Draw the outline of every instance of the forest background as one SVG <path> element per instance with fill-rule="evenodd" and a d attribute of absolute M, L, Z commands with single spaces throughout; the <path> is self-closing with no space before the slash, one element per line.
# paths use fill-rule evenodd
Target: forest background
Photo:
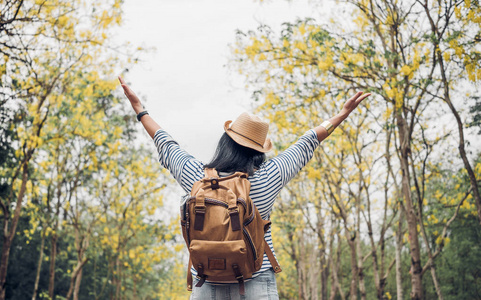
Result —
<path fill-rule="evenodd" d="M 271 121 L 271 139 L 276 142 L 273 156 L 289 146 L 300 134 L 336 113 L 346 97 L 361 89 L 375 94 L 321 145 L 310 164 L 290 183 L 278 199 L 272 217 L 275 249 L 284 271 L 277 277 L 281 299 L 481 299 L 481 235 L 480 158 L 481 4 L 477 1 L 427 1 L 364 0 L 360 1 L 309 1 L 311 11 L 330 11 L 328 17 L 288 19 L 273 26 L 261 25 L 232 32 L 233 43 L 223 46 L 228 51 L 226 69 L 252 97 L 251 110 Z M 1 218 L 0 299 L 185 299 L 186 250 L 179 232 L 176 204 L 180 195 L 167 171 L 160 169 L 153 146 L 139 127 L 118 86 L 115 75 L 123 73 L 129 82 L 136 82 L 127 74 L 156 50 L 123 41 L 119 30 L 125 14 L 123 1 L 0 0 L 0 214 Z M 200 120 L 182 117 L 182 106 L 174 110 L 171 102 L 169 113 L 192 129 Z M 239 101 L 213 97 L 208 104 L 239 110 Z"/>

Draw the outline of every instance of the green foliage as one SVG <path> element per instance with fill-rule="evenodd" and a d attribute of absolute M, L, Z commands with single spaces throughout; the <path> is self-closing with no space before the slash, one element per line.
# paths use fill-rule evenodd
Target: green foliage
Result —
<path fill-rule="evenodd" d="M 11 175 L 10 173 L 13 168 L 15 164 L 15 149 L 13 146 L 13 140 L 15 140 L 15 134 L 11 127 L 10 127 L 13 120 L 11 120 L 11 112 L 6 106 L 0 105 L 0 119 L 5 120 L 0 125 L 0 198 L 6 198 L 10 190 L 9 186 L 5 178 L 9 178 Z"/>
<path fill-rule="evenodd" d="M 467 217 L 463 217 L 459 219 L 452 225 L 451 232 L 452 241 L 446 248 L 442 256 L 436 265 L 440 275 L 440 281 L 447 283 L 443 285 L 443 294 L 446 295 L 446 299 L 481 299 L 481 230 L 477 223 L 476 217 L 471 215 Z"/>
<path fill-rule="evenodd" d="M 7 299 L 26 299 L 30 298 L 34 288 L 34 283 L 35 277 L 31 275 L 36 273 L 35 267 L 37 263 L 40 249 L 40 240 L 36 235 L 34 239 L 29 239 L 22 234 L 18 234 L 14 240 L 13 249 L 10 259 L 9 270 L 7 279 L 6 296 Z M 19 232 L 29 228 L 29 218 L 21 218 L 19 225 Z M 44 276 L 44 284 L 48 285 L 48 276 Z"/>

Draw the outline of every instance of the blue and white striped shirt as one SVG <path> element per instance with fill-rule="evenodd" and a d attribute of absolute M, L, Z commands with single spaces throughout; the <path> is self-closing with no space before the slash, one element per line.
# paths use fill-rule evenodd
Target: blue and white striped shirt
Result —
<path fill-rule="evenodd" d="M 308 162 L 312 157 L 315 150 L 320 143 L 314 130 L 309 130 L 292 145 L 281 154 L 263 163 L 253 176 L 247 177 L 251 184 L 250 197 L 259 211 L 262 218 L 266 220 L 269 219 L 275 199 L 281 190 Z M 164 168 L 168 169 L 176 180 L 187 193 L 190 193 L 194 182 L 198 181 L 204 177 L 204 164 L 182 149 L 174 139 L 163 129 L 159 129 L 154 136 L 154 140 L 159 156 L 159 161 Z M 253 274 L 253 279 L 260 273 L 269 269 L 271 265 L 266 254 L 264 254 L 262 268 Z M 275 256 L 272 240 L 271 228 L 265 234 L 265 239 Z M 193 275 L 196 275 L 196 271 L 192 268 Z"/>

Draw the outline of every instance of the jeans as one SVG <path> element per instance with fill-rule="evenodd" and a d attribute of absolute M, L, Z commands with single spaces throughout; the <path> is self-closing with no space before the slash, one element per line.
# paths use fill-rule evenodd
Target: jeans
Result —
<path fill-rule="evenodd" d="M 272 268 L 264 272 L 263 272 L 253 279 L 245 283 L 245 296 L 239 295 L 239 284 L 235 283 L 222 285 L 215 285 L 205 282 L 202 287 L 195 287 L 195 286 L 199 280 L 194 277 L 192 294 L 191 295 L 190 300 L 195 300 L 199 299 L 206 300 L 230 299 L 235 300 L 239 299 L 254 300 L 279 300 L 277 289 L 275 274 Z"/>

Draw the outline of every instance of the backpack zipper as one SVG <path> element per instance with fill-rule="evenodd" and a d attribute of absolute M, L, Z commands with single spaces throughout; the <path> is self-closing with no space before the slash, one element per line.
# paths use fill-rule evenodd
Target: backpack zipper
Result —
<path fill-rule="evenodd" d="M 253 212 L 252 214 L 248 219 L 244 221 L 244 226 L 248 226 L 253 220 L 255 214 Z"/>
<path fill-rule="evenodd" d="M 185 214 L 186 214 L 186 219 L 185 226 L 187 241 L 187 245 L 190 246 L 190 236 L 189 231 L 190 227 L 189 216 L 188 202 L 187 202 Z"/>
<path fill-rule="evenodd" d="M 243 232 L 250 246 L 253 253 L 254 262 L 253 260 L 254 266 L 257 259 L 257 253 L 254 245 L 250 235 L 249 234 L 245 228 L 243 228 Z"/>
<path fill-rule="evenodd" d="M 244 207 L 244 208 L 247 212 L 247 205 L 246 201 L 242 198 L 238 198 L 237 201 L 237 202 L 241 203 Z"/>
<path fill-rule="evenodd" d="M 228 204 L 222 201 L 210 198 L 206 198 L 203 200 L 207 203 L 213 204 L 216 205 L 225 206 L 223 207 L 228 208 Z"/>

